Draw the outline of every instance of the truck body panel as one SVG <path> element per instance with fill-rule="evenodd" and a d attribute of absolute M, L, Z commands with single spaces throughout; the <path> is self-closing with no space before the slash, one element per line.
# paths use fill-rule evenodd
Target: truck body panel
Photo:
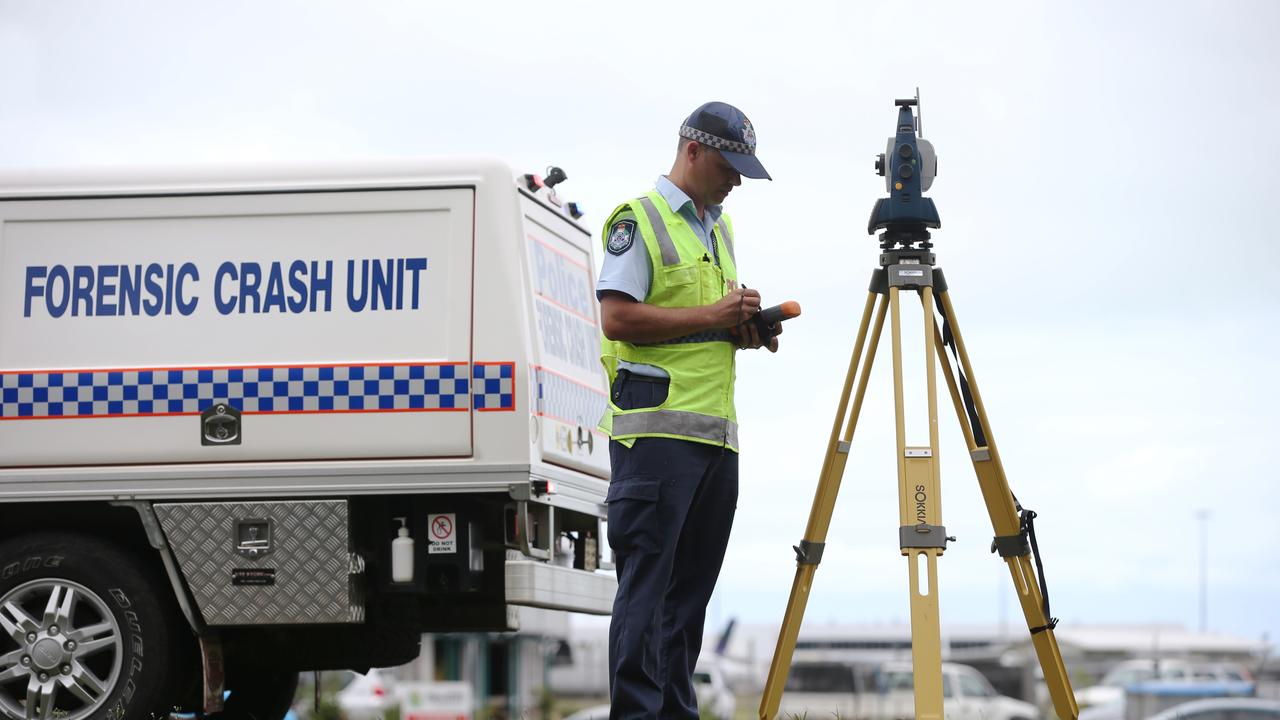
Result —
<path fill-rule="evenodd" d="M 542 460 L 605 478 L 609 468 L 607 439 L 595 427 L 604 409 L 606 380 L 598 359 L 600 330 L 589 234 L 566 232 L 551 211 L 526 195 L 522 199 L 525 214 L 528 260 L 534 315 L 530 325 L 536 333 L 533 344 L 534 362 L 530 364 L 530 386 L 536 388 L 534 413 L 540 425 L 538 447 Z"/>
<path fill-rule="evenodd" d="M 463 159 L 436 163 L 387 162 L 333 166 L 319 176 L 315 168 L 259 168 L 153 171 L 122 179 L 109 171 L 53 173 L 43 178 L 0 173 L 0 486 L 20 481 L 34 467 L 60 467 L 77 476 L 75 467 L 167 463 L 439 458 L 469 458 L 474 465 L 552 463 L 607 479 L 607 442 L 594 428 L 605 403 L 604 377 L 598 362 L 598 313 L 594 301 L 590 233 L 527 192 L 514 192 L 509 169 L 492 160 Z M 215 398 L 233 398 L 237 390 L 244 432 L 240 445 L 200 446 L 197 410 Z M 91 433 L 71 420 L 91 421 Z M 240 283 L 247 268 L 254 282 Z"/>
<path fill-rule="evenodd" d="M 394 458 L 471 455 L 470 379 L 511 372 L 510 366 L 472 363 L 470 318 L 473 190 L 447 190 L 306 194 L 295 193 L 73 200 L 6 203 L 0 242 L 0 395 L 0 462 L 3 467 L 379 457 Z M 239 444 L 201 445 L 197 417 L 213 400 L 229 401 L 245 415 Z M 504 403 L 511 408 L 513 392 L 509 381 Z"/>
<path fill-rule="evenodd" d="M 287 681 L 289 671 L 392 665 L 413 659 L 422 631 L 513 630 L 516 605 L 608 614 L 617 583 L 602 559 L 609 442 L 594 428 L 606 404 L 606 381 L 598 361 L 599 314 L 594 295 L 593 234 L 565 213 L 551 189 L 516 177 L 504 163 L 482 157 L 283 166 L 0 171 L 0 608 L 34 630 L 0 649 L 4 657 L 35 653 L 72 667 L 74 612 L 60 620 L 38 609 L 76 603 L 92 607 L 95 656 L 128 667 L 128 674 L 93 680 L 89 697 L 67 694 L 41 669 L 14 668 L 56 713 L 144 718 L 161 706 L 216 712 L 224 686 L 252 712 L 270 717 L 269 688 Z M 391 574 L 391 544 L 402 522 L 415 542 L 410 580 Z M 104 580 L 93 556 L 97 546 L 120 566 L 121 588 Z M 0 687 L 0 711 L 16 711 L 33 697 Z M 130 653 L 145 646 L 153 659 L 144 665 Z M 134 623 L 143 605 L 161 610 Z M 175 631 L 174 623 L 188 624 L 196 639 Z"/>

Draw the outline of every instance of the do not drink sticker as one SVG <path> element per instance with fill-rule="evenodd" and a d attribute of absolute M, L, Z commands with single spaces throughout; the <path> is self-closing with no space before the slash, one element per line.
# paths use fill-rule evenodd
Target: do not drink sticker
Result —
<path fill-rule="evenodd" d="M 456 553 L 457 549 L 456 536 L 456 514 L 429 514 L 428 531 L 429 538 L 428 549 L 428 554 L 439 554 Z"/>

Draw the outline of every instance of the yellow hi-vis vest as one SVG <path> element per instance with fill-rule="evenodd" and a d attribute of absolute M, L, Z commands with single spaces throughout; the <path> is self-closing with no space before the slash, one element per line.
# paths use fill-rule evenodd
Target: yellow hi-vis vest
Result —
<path fill-rule="evenodd" d="M 670 437 L 738 449 L 734 391 L 736 346 L 727 330 L 711 330 L 652 344 L 634 344 L 602 337 L 601 357 L 611 388 L 617 375 L 619 360 L 661 367 L 671 377 L 667 399 L 659 407 L 628 410 L 617 408 L 611 396 L 599 429 L 627 445 L 641 437 Z M 682 217 L 673 212 L 656 189 L 647 195 L 619 206 L 611 215 L 601 236 L 607 247 L 611 222 L 620 211 L 631 209 L 654 271 L 646 303 L 666 307 L 690 307 L 716 303 L 727 294 L 728 283 L 737 279 L 733 252 L 732 227 L 727 215 L 721 215 L 713 231 L 720 260 L 719 264 Z"/>

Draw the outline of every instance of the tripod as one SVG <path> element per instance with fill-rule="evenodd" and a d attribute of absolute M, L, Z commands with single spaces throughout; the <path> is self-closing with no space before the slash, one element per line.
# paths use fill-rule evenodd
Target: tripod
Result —
<path fill-rule="evenodd" d="M 803 541 L 796 548 L 797 570 L 758 714 L 764 720 L 776 717 L 816 568 L 820 562 L 837 495 L 886 316 L 891 315 L 891 327 L 901 553 L 908 558 L 916 719 L 942 720 L 943 714 L 937 563 L 948 542 L 940 511 L 935 353 L 943 371 L 995 533 L 992 547 L 1007 563 L 1056 712 L 1064 720 L 1078 718 L 1078 709 L 1053 631 L 1057 621 L 1049 617 L 1048 598 L 1034 530 L 1035 513 L 1021 507 L 1010 490 L 965 349 L 942 271 L 936 267 L 928 232 L 922 226 L 890 229 L 881 236 L 881 267 L 874 271 Z M 923 305 L 929 446 L 907 446 L 904 416 L 903 375 L 900 299 L 903 291 L 916 291 Z M 950 347 L 957 357 L 959 373 L 953 367 L 944 348 Z M 935 322 L 933 307 L 935 302 L 942 319 L 941 328 Z"/>

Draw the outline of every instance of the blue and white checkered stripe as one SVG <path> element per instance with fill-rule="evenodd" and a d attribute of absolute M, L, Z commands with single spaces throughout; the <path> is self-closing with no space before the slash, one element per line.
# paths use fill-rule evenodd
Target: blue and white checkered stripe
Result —
<path fill-rule="evenodd" d="M 537 386 L 537 413 L 564 422 L 589 428 L 594 428 L 604 413 L 606 402 L 606 395 L 603 391 L 590 388 L 542 368 L 535 368 L 535 375 Z"/>
<path fill-rule="evenodd" d="M 505 410 L 514 410 L 514 391 L 491 393 L 478 387 L 473 400 L 467 363 L 439 364 L 351 365 L 327 367 L 297 367 L 7 373 L 0 375 L 0 419 L 30 419 L 195 414 L 222 400 L 248 413 L 375 411 L 465 411 L 472 407 Z M 501 376 L 500 365 L 474 365 L 475 378 L 487 378 L 491 368 Z"/>
<path fill-rule="evenodd" d="M 474 409 L 483 411 L 490 410 L 508 410 L 514 408 L 514 363 L 478 363 L 473 365 L 472 376 L 474 383 Z"/>

